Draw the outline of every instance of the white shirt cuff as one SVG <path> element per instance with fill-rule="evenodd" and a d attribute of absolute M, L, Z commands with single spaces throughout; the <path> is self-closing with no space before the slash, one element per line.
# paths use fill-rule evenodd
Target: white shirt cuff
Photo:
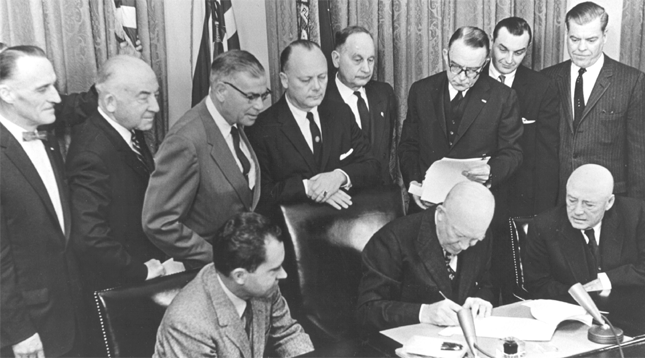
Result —
<path fill-rule="evenodd" d="M 303 179 L 302 181 L 304 186 L 305 193 L 308 197 L 309 192 L 308 194 L 308 181 L 310 180 L 306 179 Z"/>
<path fill-rule="evenodd" d="M 421 306 L 419 312 L 419 321 L 420 323 L 424 322 L 422 320 L 424 309 L 428 306 L 425 304 L 421 304 Z"/>
<path fill-rule="evenodd" d="M 607 296 L 612 288 L 612 285 L 606 273 L 602 272 L 599 272 L 597 276 L 602 286 L 602 290 L 599 294 L 602 296 Z"/>

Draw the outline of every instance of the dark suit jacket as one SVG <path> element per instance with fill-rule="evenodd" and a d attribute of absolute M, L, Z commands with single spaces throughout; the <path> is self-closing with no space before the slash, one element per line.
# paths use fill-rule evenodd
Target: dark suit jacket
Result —
<path fill-rule="evenodd" d="M 388 83 L 375 81 L 369 81 L 365 87 L 370 116 L 370 133 L 363 132 L 367 137 L 371 145 L 371 155 L 380 162 L 381 170 L 380 172 L 381 184 L 388 185 L 398 180 L 398 162 L 396 154 L 396 149 L 398 137 L 398 126 L 396 101 L 393 89 Z M 325 101 L 331 100 L 339 102 L 344 102 L 337 87 L 335 77 L 331 77 L 328 83 L 325 97 Z"/>
<path fill-rule="evenodd" d="M 558 157 L 559 137 L 559 100 L 557 87 L 549 78 L 520 64 L 517 70 L 512 86 L 516 93 L 519 101 L 520 115 L 523 121 L 524 132 L 518 142 L 522 146 L 523 160 L 522 164 L 514 175 L 510 178 L 508 188 L 508 216 L 527 216 L 536 214 L 556 206 L 558 191 L 558 175 L 559 161 Z M 483 71 L 488 74 L 488 66 Z"/>
<path fill-rule="evenodd" d="M 207 97 L 178 120 L 169 131 L 155 156 L 155 170 L 152 174 L 145 197 L 143 209 L 143 228 L 150 240 L 168 255 L 192 267 L 199 267 L 212 262 L 212 240 L 218 229 L 231 217 L 240 212 L 254 210 L 259 199 L 261 178 L 259 163 L 243 130 L 240 130 L 240 138 L 248 147 L 256 167 L 256 184 L 252 191 L 248 185 L 220 131 L 207 109 L 205 101 L 211 99 Z"/>
<path fill-rule="evenodd" d="M 254 126 L 249 128 L 249 139 L 258 157 L 262 173 L 261 212 L 272 211 L 279 203 L 308 200 L 302 180 L 310 178 L 320 173 L 341 169 L 348 175 L 354 188 L 358 188 L 378 182 L 379 162 L 369 154 L 370 146 L 354 119 L 351 109 L 343 102 L 328 101 L 318 106 L 323 142 L 323 156 L 321 166 L 316 166 L 314 156 L 296 122 L 283 94 L 282 98 L 259 116 Z"/>
<path fill-rule="evenodd" d="M 426 172 L 432 163 L 445 157 L 456 158 L 465 158 L 491 156 L 489 163 L 491 170 L 491 183 L 493 189 L 508 179 L 517 169 L 522 161 L 522 150 L 518 142 L 523 132 L 516 93 L 487 75 L 481 75 L 473 87 L 466 94 L 467 103 L 455 141 L 451 147 L 448 142 L 444 104 L 444 96 L 447 91 L 448 81 L 446 73 L 442 72 L 413 83 L 409 93 L 407 118 L 404 123 L 399 148 L 400 167 L 407 188 L 412 180 L 422 183 Z"/>
<path fill-rule="evenodd" d="M 526 246 L 522 252 L 526 288 L 533 297 L 540 298 L 552 298 L 565 294 L 572 285 L 578 282 L 585 284 L 593 279 L 588 270 L 585 252 L 586 242 L 580 230 L 573 229 L 568 219 L 565 206 L 560 206 L 537 216 L 529 228 Z M 601 266 L 613 286 L 645 285 L 645 202 L 635 199 L 617 196 L 614 205 L 610 210 L 606 211 L 602 223 L 600 238 Z"/>
<path fill-rule="evenodd" d="M 283 357 L 297 356 L 312 351 L 313 347 L 309 337 L 298 323 L 291 318 L 287 303 L 277 289 L 267 297 L 249 299 L 252 312 L 251 340 L 247 335 L 243 324 L 233 304 L 219 284 L 215 267 L 211 264 L 203 268 L 198 274 L 174 299 L 165 314 L 158 331 L 154 357 L 229 357 L 260 358 L 266 356 L 265 351 L 275 351 L 276 356 Z"/>
<path fill-rule="evenodd" d="M 73 135 L 66 162 L 72 205 L 72 240 L 78 253 L 80 262 L 84 267 L 85 285 L 88 290 L 94 291 L 130 283 L 144 282 L 148 272 L 144 262 L 154 258 L 163 260 L 165 255 L 149 241 L 142 229 L 141 216 L 145 192 L 148 185 L 149 173 L 154 167 L 154 162 L 141 132 L 137 131 L 143 157 L 147 159 L 147 168 L 137 159 L 136 155 L 116 130 L 97 112 Z"/>
<path fill-rule="evenodd" d="M 605 55 L 604 64 L 585 107 L 580 124 L 576 130 L 573 126 L 573 112 L 571 98 L 570 60 L 545 69 L 543 73 L 555 80 L 560 94 L 560 189 L 559 198 L 564 203 L 566 182 L 573 171 L 582 164 L 592 163 L 604 166 L 612 173 L 615 183 L 613 192 L 636 198 L 645 199 L 645 73 L 620 63 Z"/>
<path fill-rule="evenodd" d="M 69 351 L 73 346 L 75 337 L 79 332 L 80 310 L 80 287 L 76 263 L 69 246 L 70 216 L 67 187 L 56 140 L 44 141 L 58 186 L 65 224 L 64 233 L 60 226 L 52 202 L 38 173 L 28 156 L 13 136 L 4 126 L 0 124 L 0 243 L 1 247 L 0 268 L 0 309 L 0 340 L 3 350 L 38 333 L 43 344 L 45 356 L 59 356 Z"/>
<path fill-rule="evenodd" d="M 358 322 L 367 333 L 399 326 L 419 323 L 419 312 L 422 304 L 430 304 L 443 300 L 439 290 L 448 298 L 462 305 L 468 297 L 479 297 L 490 302 L 494 299 L 489 276 L 491 253 L 491 239 L 489 235 L 482 241 L 459 254 L 457 276 L 459 280 L 458 292 L 453 292 L 445 264 L 443 251 L 436 233 L 436 227 L 434 219 L 435 209 L 431 208 L 423 212 L 400 218 L 386 225 L 373 236 L 364 248 L 362 255 L 362 267 L 363 275 L 359 287 L 358 310 Z"/>

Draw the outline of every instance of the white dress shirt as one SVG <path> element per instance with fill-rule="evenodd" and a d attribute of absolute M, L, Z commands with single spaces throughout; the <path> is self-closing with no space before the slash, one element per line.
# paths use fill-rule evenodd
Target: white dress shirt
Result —
<path fill-rule="evenodd" d="M 604 63 L 604 54 L 591 66 L 586 68 L 587 71 L 582 75 L 583 81 L 583 94 L 585 105 L 587 104 L 591 93 Z M 576 65 L 571 61 L 570 83 L 571 95 L 570 102 L 572 106 L 571 108 L 575 108 L 575 86 L 576 80 L 579 75 L 579 69 L 581 68 Z"/>
<path fill-rule="evenodd" d="M 118 133 L 124 140 L 132 150 L 136 152 L 134 149 L 132 142 L 132 132 L 119 123 L 112 119 L 98 106 L 98 111 L 101 115 Z"/>
<path fill-rule="evenodd" d="M 0 121 L 15 138 L 22 147 L 37 171 L 46 189 L 55 211 L 62 231 L 65 233 L 65 225 L 60 194 L 58 188 L 58 184 L 56 180 L 52 165 L 47 154 L 47 148 L 41 140 L 24 141 L 21 134 L 27 130 L 3 117 L 4 116 L 0 116 Z"/>
<path fill-rule="evenodd" d="M 337 74 L 335 77 L 335 81 L 339 92 L 341 97 L 346 104 L 348 104 L 354 115 L 357 124 L 362 130 L 362 126 L 360 114 L 358 110 L 358 97 L 354 93 L 355 91 L 351 89 L 341 82 Z M 360 92 L 363 99 L 369 111 L 369 106 L 366 94 L 365 88 L 361 87 L 358 91 Z"/>
<path fill-rule="evenodd" d="M 509 87 L 512 87 L 513 82 L 517 72 L 517 69 L 512 72 L 508 74 L 503 75 L 504 76 L 505 76 L 504 84 Z M 489 76 L 494 79 L 500 82 L 499 76 L 503 74 L 498 71 L 492 63 L 489 67 Z"/>
<path fill-rule="evenodd" d="M 210 89 L 209 94 L 205 103 L 209 112 L 220 131 L 226 142 L 232 155 L 238 166 L 241 172 L 243 172 L 243 167 L 237 156 L 231 132 L 232 125 L 228 123 L 218 111 L 214 104 L 210 95 Z M 247 158 L 250 164 L 250 169 L 248 175 L 248 180 L 249 188 L 253 189 L 255 187 L 256 173 L 257 168 L 253 160 L 249 149 L 240 136 L 240 148 L 241 150 Z M 241 132 L 240 128 L 237 129 Z"/>
<path fill-rule="evenodd" d="M 453 87 L 451 83 L 449 81 L 449 88 L 448 86 L 450 99 L 452 101 L 459 91 Z M 463 91 L 462 90 L 462 95 L 464 99 L 466 97 L 466 93 L 470 90 L 468 89 Z"/>
<path fill-rule="evenodd" d="M 241 318 L 245 310 L 247 305 L 246 301 L 240 298 L 230 291 L 221 279 L 219 271 L 217 273 L 217 277 L 218 281 L 224 292 L 233 304 L 239 317 Z"/>

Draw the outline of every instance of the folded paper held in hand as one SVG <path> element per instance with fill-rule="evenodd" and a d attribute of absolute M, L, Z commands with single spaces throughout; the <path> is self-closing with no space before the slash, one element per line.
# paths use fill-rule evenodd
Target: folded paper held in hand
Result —
<path fill-rule="evenodd" d="M 455 184 L 460 182 L 469 180 L 463 173 L 486 164 L 490 161 L 490 156 L 485 157 L 461 159 L 445 158 L 434 162 L 427 171 L 425 177 L 421 191 L 421 199 L 431 203 L 440 203 L 444 201 L 446 196 Z M 410 193 L 418 195 L 419 191 L 411 186 Z"/>

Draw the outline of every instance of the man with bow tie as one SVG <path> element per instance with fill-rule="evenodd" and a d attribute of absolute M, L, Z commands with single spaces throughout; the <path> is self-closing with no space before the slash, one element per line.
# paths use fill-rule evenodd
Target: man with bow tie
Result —
<path fill-rule="evenodd" d="M 53 68 L 42 49 L 33 46 L 15 46 L 0 53 L 0 168 L 0 242 L 1 250 L 0 289 L 1 293 L 0 332 L 0 356 L 35 357 L 77 356 L 81 354 L 82 334 L 81 296 L 77 267 L 70 247 L 70 209 L 62 159 L 59 154 L 57 141 L 38 130 L 55 121 L 54 105 L 61 100 L 54 86 L 56 78 Z"/>

